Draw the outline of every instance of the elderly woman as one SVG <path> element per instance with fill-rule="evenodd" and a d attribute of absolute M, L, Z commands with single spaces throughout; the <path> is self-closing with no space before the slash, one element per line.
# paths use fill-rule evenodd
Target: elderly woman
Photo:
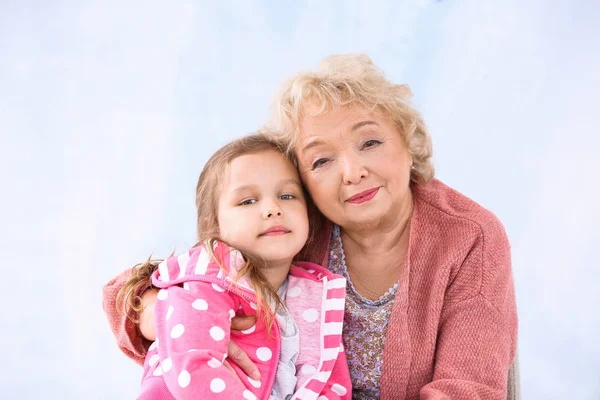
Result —
<path fill-rule="evenodd" d="M 410 102 L 411 93 L 407 86 L 390 83 L 366 56 L 329 56 L 317 71 L 299 74 L 284 84 L 273 109 L 273 129 L 288 146 L 295 159 L 303 181 L 314 202 L 323 215 L 320 228 L 303 255 L 304 259 L 324 265 L 349 279 L 343 337 L 353 383 L 353 398 L 418 399 L 507 399 L 507 375 L 515 356 L 517 335 L 517 319 L 508 240 L 501 224 L 493 214 L 436 179 L 431 161 L 431 140 L 422 119 Z M 105 307 L 121 348 L 132 357 L 142 357 L 149 343 L 128 319 L 114 312 L 114 295 L 123 280 L 122 275 L 106 285 Z M 251 371 L 252 367 L 239 349 L 231 348 L 229 357 Z M 152 322 L 151 306 L 140 317 Z M 153 337 L 152 327 L 142 326 L 143 335 Z M 152 305 L 152 292 L 144 294 L 144 301 Z"/>

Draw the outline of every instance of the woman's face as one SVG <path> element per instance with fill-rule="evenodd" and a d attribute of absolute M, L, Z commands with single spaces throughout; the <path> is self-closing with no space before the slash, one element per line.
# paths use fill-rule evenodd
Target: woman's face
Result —
<path fill-rule="evenodd" d="M 395 223 L 402 215 L 402 211 L 411 209 L 412 198 L 409 186 L 412 158 L 404 144 L 398 128 L 387 118 L 376 112 L 372 112 L 359 105 L 337 107 L 323 115 L 311 116 L 311 111 L 316 111 L 316 107 L 308 107 L 306 115 L 300 122 L 300 135 L 294 151 L 298 160 L 300 174 L 316 205 L 327 218 L 346 229 L 367 229 Z"/>

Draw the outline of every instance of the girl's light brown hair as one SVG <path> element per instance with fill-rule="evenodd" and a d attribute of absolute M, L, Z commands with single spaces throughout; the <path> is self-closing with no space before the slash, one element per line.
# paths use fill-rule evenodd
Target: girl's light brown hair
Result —
<path fill-rule="evenodd" d="M 243 137 L 227 144 L 214 153 L 212 157 L 207 161 L 199 177 L 196 189 L 197 235 L 198 244 L 206 243 L 206 249 L 213 254 L 213 259 L 217 260 L 212 251 L 214 240 L 225 242 L 219 237 L 218 214 L 218 204 L 224 177 L 231 162 L 241 156 L 269 150 L 274 150 L 286 157 L 295 165 L 294 161 L 283 143 L 275 139 L 276 135 L 269 132 L 264 132 Z M 140 294 L 147 288 L 151 286 L 151 274 L 158 266 L 160 260 L 149 260 L 147 262 L 134 266 L 131 277 L 119 292 L 117 305 L 121 310 L 124 305 L 124 312 L 134 322 L 139 322 L 137 317 L 142 310 Z M 238 274 L 238 279 L 248 274 L 257 294 L 258 316 L 264 319 L 269 327 L 273 324 L 271 313 L 264 312 L 270 302 L 275 303 L 275 311 L 284 305 L 277 294 L 277 288 L 273 288 L 268 282 L 260 268 L 264 261 L 254 258 L 247 254 L 242 253 L 246 262 Z M 304 196 L 306 200 L 309 218 L 310 232 L 307 246 L 318 229 L 321 220 L 318 212 L 305 191 Z M 121 298 L 123 302 L 121 306 L 119 302 Z"/>
<path fill-rule="evenodd" d="M 283 83 L 275 98 L 268 126 L 276 137 L 287 145 L 287 150 L 291 152 L 298 138 L 300 124 L 307 111 L 307 106 L 317 107 L 317 111 L 310 115 L 321 115 L 339 106 L 361 105 L 370 110 L 380 112 L 394 123 L 400 132 L 405 145 L 413 159 L 413 167 L 411 171 L 411 181 L 418 183 L 427 183 L 434 177 L 434 168 L 431 162 L 432 151 L 431 138 L 422 118 L 411 102 L 412 94 L 408 85 L 391 83 L 368 56 L 363 54 L 351 54 L 347 55 L 333 55 L 325 58 L 317 70 L 299 73 Z"/>

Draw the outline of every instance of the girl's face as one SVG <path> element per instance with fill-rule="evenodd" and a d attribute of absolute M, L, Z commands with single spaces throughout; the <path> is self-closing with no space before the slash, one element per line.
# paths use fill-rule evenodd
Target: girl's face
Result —
<path fill-rule="evenodd" d="M 310 110 L 301 122 L 299 139 L 295 151 L 303 179 L 316 205 L 325 216 L 345 229 L 368 229 L 394 221 L 404 209 L 409 209 L 412 199 L 409 187 L 412 158 L 403 142 L 398 128 L 388 119 L 361 106 L 356 105 L 336 108 L 322 115 L 314 116 L 310 115 Z"/>
<path fill-rule="evenodd" d="M 222 184 L 218 205 L 218 220 L 220 237 L 234 247 L 255 257 L 266 260 L 268 266 L 283 264 L 290 264 L 294 256 L 302 249 L 308 238 L 309 227 L 306 202 L 303 193 L 300 179 L 297 170 L 284 156 L 275 150 L 267 150 L 237 157 L 230 163 Z"/>

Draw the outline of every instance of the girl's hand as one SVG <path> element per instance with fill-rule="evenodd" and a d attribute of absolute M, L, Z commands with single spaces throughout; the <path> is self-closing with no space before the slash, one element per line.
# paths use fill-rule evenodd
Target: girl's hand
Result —
<path fill-rule="evenodd" d="M 141 296 L 143 306 L 143 310 L 139 315 L 139 329 L 142 336 L 150 341 L 154 341 L 156 337 L 155 317 L 154 308 L 156 303 L 157 289 L 148 289 Z M 249 376 L 255 380 L 260 380 L 260 373 L 256 365 L 250 359 L 244 351 L 231 340 L 228 347 L 228 358 L 235 363 Z M 255 322 L 255 317 L 234 317 L 231 322 L 231 329 L 236 331 L 245 330 L 251 327 Z"/>

